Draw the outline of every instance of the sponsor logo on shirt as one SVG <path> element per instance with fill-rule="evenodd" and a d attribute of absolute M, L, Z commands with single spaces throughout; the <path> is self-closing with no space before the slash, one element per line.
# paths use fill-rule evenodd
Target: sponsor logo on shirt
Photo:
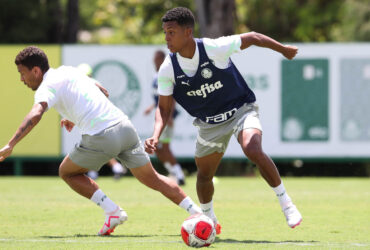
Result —
<path fill-rule="evenodd" d="M 190 86 L 189 81 L 189 80 L 185 81 L 181 81 L 181 84 L 185 85 Z"/>
<path fill-rule="evenodd" d="M 233 109 L 220 114 L 214 116 L 206 117 L 206 122 L 209 123 L 207 122 L 219 123 L 227 120 L 234 115 L 237 110 L 238 109 L 234 108 Z"/>
<path fill-rule="evenodd" d="M 181 75 L 177 76 L 177 79 L 180 79 L 185 77 L 185 75 Z"/>
<path fill-rule="evenodd" d="M 201 65 L 200 67 L 204 67 L 210 63 L 208 61 L 202 64 Z"/>
<path fill-rule="evenodd" d="M 208 97 L 207 96 L 207 94 L 209 94 L 217 90 L 222 88 L 223 86 L 220 80 L 212 84 L 210 84 L 206 83 L 201 85 L 199 89 L 186 92 L 188 96 L 201 96 L 204 98 Z"/>

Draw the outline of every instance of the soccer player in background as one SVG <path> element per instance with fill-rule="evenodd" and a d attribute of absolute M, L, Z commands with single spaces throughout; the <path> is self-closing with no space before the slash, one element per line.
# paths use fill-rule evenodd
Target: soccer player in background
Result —
<path fill-rule="evenodd" d="M 158 158 L 164 166 L 170 175 L 176 178 L 178 185 L 185 185 L 185 177 L 180 164 L 177 161 L 172 152 L 170 148 L 170 143 L 173 135 L 173 131 L 174 121 L 178 113 L 174 103 L 172 112 L 162 133 L 159 139 L 159 142 L 157 146 L 156 154 Z M 159 69 L 165 58 L 165 53 L 161 50 L 157 50 L 154 55 L 154 62 L 156 73 L 152 83 L 154 103 L 145 109 L 144 114 L 146 115 L 150 114 L 152 110 L 158 106 L 158 95 L 157 91 L 158 87 L 158 78 L 157 73 Z"/>
<path fill-rule="evenodd" d="M 164 34 L 167 45 L 171 53 L 162 64 L 158 74 L 158 83 L 159 103 L 155 119 L 155 125 L 153 135 L 144 142 L 147 153 L 152 153 L 156 150 L 159 137 L 169 117 L 175 99 L 188 113 L 196 118 L 193 123 L 198 129 L 198 133 L 196 145 L 195 160 L 198 170 L 196 188 L 202 211 L 215 222 L 217 233 L 221 233 L 221 227 L 214 212 L 212 199 L 214 192 L 212 179 L 217 169 L 231 137 L 234 133 L 246 157 L 257 165 L 262 176 L 276 193 L 288 224 L 292 229 L 301 223 L 302 217 L 286 191 L 274 162 L 262 151 L 262 130 L 255 96 L 229 57 L 253 45 L 268 48 L 280 53 L 288 59 L 294 58 L 298 50 L 295 46 L 284 45 L 265 35 L 253 32 L 223 37 L 216 39 L 194 39 L 193 34 L 195 21 L 192 13 L 188 8 L 178 7 L 168 11 L 162 18 Z"/>
<path fill-rule="evenodd" d="M 105 221 L 98 235 L 108 235 L 114 231 L 115 227 L 128 219 L 125 211 L 106 196 L 96 183 L 92 179 L 85 175 L 90 169 L 97 170 L 111 158 L 118 158 L 131 172 L 137 179 L 145 185 L 161 193 L 173 202 L 192 214 L 201 212 L 200 208 L 193 202 L 175 182 L 166 177 L 159 174 L 154 170 L 147 154 L 146 154 L 134 127 L 126 115 L 108 100 L 106 90 L 92 79 L 81 72 L 76 68 L 67 66 L 62 66 L 56 69 L 50 68 L 46 54 L 41 49 L 29 45 L 16 56 L 15 63 L 20 74 L 22 82 L 28 87 L 35 91 L 35 101 L 33 107 L 10 140 L 0 151 L 0 162 L 10 156 L 16 144 L 32 130 L 41 119 L 43 115 L 49 108 L 54 107 L 64 118 L 60 123 L 69 131 L 76 124 L 82 132 L 82 138 L 79 144 L 64 158 L 59 168 L 59 176 L 77 193 L 91 200 L 103 209 L 106 215 Z"/>
<path fill-rule="evenodd" d="M 127 169 L 123 166 L 114 158 L 111 158 L 106 164 L 111 168 L 114 175 L 114 179 L 118 179 L 127 172 Z M 86 63 L 82 63 L 77 66 L 77 67 L 80 71 L 87 75 L 87 76 L 92 77 L 92 73 L 93 73 L 91 66 Z M 87 174 L 91 179 L 96 180 L 99 176 L 99 172 L 94 170 L 90 170 Z"/>

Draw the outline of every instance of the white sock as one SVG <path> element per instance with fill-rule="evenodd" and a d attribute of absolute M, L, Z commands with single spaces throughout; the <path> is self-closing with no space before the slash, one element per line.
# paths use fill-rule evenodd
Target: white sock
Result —
<path fill-rule="evenodd" d="M 183 180 L 184 178 L 184 174 L 181 167 L 177 162 L 172 168 L 174 169 L 176 176 L 177 179 L 179 179 Z"/>
<path fill-rule="evenodd" d="M 101 189 L 98 189 L 92 196 L 90 199 L 103 209 L 105 212 L 106 213 L 110 213 L 117 209 L 118 205 L 117 205 L 105 195 Z"/>
<path fill-rule="evenodd" d="M 192 200 L 188 195 L 185 199 L 180 202 L 179 206 L 191 214 L 191 215 L 199 213 L 202 213 L 202 211 Z"/>
<path fill-rule="evenodd" d="M 163 164 L 166 169 L 170 175 L 176 176 L 176 174 L 175 170 L 172 165 L 168 162 L 164 162 L 164 164 Z"/>
<path fill-rule="evenodd" d="M 278 197 L 280 205 L 282 208 L 283 209 L 287 207 L 292 204 L 292 200 L 291 199 L 287 193 L 285 189 L 284 185 L 281 181 L 281 184 L 278 186 L 274 188 L 272 188 L 275 192 L 277 197 Z"/>
<path fill-rule="evenodd" d="M 99 177 L 99 173 L 97 171 L 91 170 L 89 172 L 88 170 L 87 176 L 94 180 L 95 180 Z"/>
<path fill-rule="evenodd" d="M 113 164 L 112 169 L 113 173 L 118 174 L 123 173 L 123 168 L 121 164 L 117 162 L 118 163 Z"/>
<path fill-rule="evenodd" d="M 217 222 L 217 218 L 216 218 L 213 208 L 213 202 L 212 200 L 209 202 L 204 204 L 200 203 L 200 207 L 201 207 L 203 213 L 207 216 L 211 218 L 212 220 Z"/>

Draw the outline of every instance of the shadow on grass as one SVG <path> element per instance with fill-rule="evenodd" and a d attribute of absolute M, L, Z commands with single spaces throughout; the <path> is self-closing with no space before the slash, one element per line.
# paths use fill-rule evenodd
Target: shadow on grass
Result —
<path fill-rule="evenodd" d="M 306 244 L 317 243 L 320 241 L 301 241 L 297 240 L 277 241 L 272 241 L 262 240 L 258 241 L 254 240 L 244 240 L 226 239 L 221 239 L 217 237 L 214 244 L 221 243 L 226 243 L 249 244 L 287 244 L 291 243 L 296 244 Z"/>
<path fill-rule="evenodd" d="M 172 237 L 176 237 L 180 236 L 178 234 L 166 235 L 131 235 L 127 234 L 121 235 L 116 235 L 100 236 L 96 234 L 92 235 L 84 234 L 77 234 L 73 235 L 57 236 L 50 235 L 44 236 L 40 236 L 40 238 L 49 239 L 58 239 L 77 238 L 85 238 L 89 237 L 106 238 L 140 238 L 153 237 L 164 236 Z"/>

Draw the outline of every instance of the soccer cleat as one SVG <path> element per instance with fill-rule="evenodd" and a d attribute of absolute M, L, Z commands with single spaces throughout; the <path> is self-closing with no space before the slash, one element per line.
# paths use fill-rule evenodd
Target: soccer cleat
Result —
<path fill-rule="evenodd" d="M 301 221 L 302 221 L 302 217 L 300 213 L 294 204 L 289 205 L 291 206 L 286 207 L 283 211 L 287 222 L 289 227 L 294 228 L 299 225 L 300 225 Z"/>
<path fill-rule="evenodd" d="M 114 230 L 118 225 L 123 223 L 124 222 L 128 219 L 128 217 L 126 213 L 122 208 L 118 207 L 116 210 L 111 213 L 107 214 L 106 213 L 106 218 L 103 226 L 99 232 L 98 231 L 98 235 L 102 236 L 105 235 L 109 235 L 114 232 Z"/>
<path fill-rule="evenodd" d="M 221 234 L 221 225 L 217 222 L 215 223 L 217 223 L 215 227 L 216 231 L 217 236 L 218 235 Z"/>

